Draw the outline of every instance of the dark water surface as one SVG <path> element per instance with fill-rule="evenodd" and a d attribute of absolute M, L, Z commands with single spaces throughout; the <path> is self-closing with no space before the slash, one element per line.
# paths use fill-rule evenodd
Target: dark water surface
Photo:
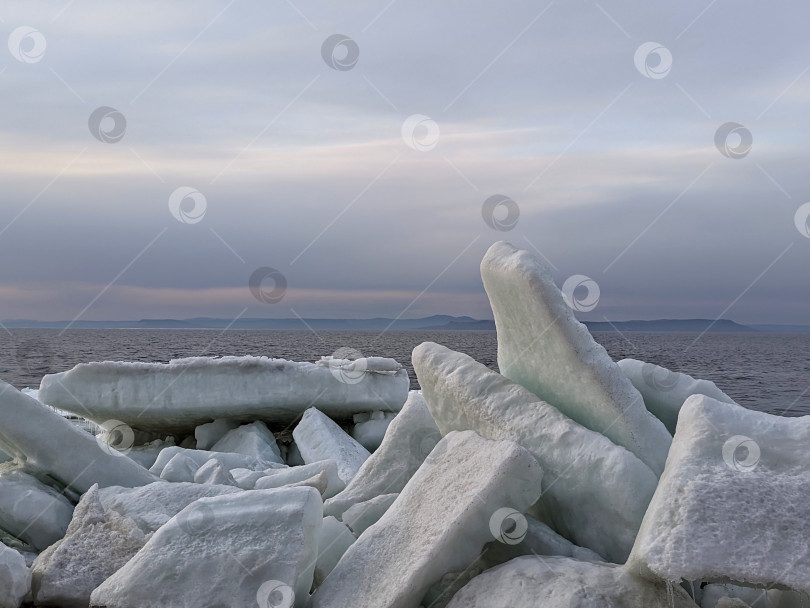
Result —
<path fill-rule="evenodd" d="M 227 330 L 118 330 L 72 329 L 63 332 L 57 329 L 16 329 L 0 334 L 0 378 L 18 387 L 38 387 L 42 375 L 69 369 L 78 363 L 103 360 L 160 361 L 189 356 L 260 355 L 312 362 L 341 348 L 352 348 L 367 356 L 385 356 L 395 358 L 408 368 L 413 389 L 418 386 L 410 361 L 411 350 L 423 341 L 434 341 L 467 354 L 491 368 L 497 369 L 495 331 L 389 331 L 381 335 L 378 331 L 349 331 Z M 595 332 L 594 336 L 615 360 L 632 357 L 711 380 L 741 404 L 753 409 L 787 415 L 810 415 L 810 334 L 706 334 L 701 337 L 694 333 Z"/>

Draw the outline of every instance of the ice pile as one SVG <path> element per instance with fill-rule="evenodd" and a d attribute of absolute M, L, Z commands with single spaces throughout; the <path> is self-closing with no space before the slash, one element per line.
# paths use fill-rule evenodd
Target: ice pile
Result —
<path fill-rule="evenodd" d="M 796 608 L 810 604 L 810 450 L 810 419 L 780 418 L 743 409 L 712 383 L 635 360 L 614 363 L 576 319 L 545 268 L 529 254 L 499 242 L 488 251 L 480 268 L 497 324 L 500 374 L 439 344 L 424 342 L 411 357 L 422 391 L 408 391 L 408 374 L 395 360 L 377 357 L 353 360 L 326 357 L 315 363 L 297 363 L 260 357 L 193 358 L 162 364 L 94 362 L 43 379 L 39 400 L 94 420 L 105 431 L 98 439 L 79 429 L 32 397 L 0 384 L 0 513 L 0 607 L 36 606 L 130 608 L 242 607 L 279 608 L 622 608 Z"/>

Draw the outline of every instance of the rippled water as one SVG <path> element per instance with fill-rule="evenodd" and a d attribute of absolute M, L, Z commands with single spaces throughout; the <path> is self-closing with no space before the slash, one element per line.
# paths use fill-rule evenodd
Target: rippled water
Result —
<path fill-rule="evenodd" d="M 17 329 L 0 334 L 0 377 L 17 387 L 37 387 L 43 374 L 69 369 L 78 363 L 98 360 L 166 361 L 172 358 L 206 355 L 256 355 L 313 361 L 340 348 L 353 348 L 364 354 L 393 357 L 407 366 L 413 389 L 418 386 L 410 361 L 411 350 L 422 341 L 434 341 L 468 354 L 491 368 L 496 369 L 496 336 L 494 331 L 390 331 L 381 335 L 376 331 L 310 331 L 204 330 L 68 330 L 36 329 Z M 753 409 L 788 415 L 810 415 L 810 334 L 707 334 L 701 337 L 692 333 L 619 333 L 596 332 L 594 337 L 604 345 L 614 359 L 633 357 L 711 380 L 741 404 Z"/>

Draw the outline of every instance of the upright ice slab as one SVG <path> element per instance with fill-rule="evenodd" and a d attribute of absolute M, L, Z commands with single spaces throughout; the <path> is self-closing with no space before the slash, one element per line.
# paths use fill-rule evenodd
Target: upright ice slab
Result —
<path fill-rule="evenodd" d="M 688 398 L 681 410 L 676 433 L 664 473 L 645 517 L 629 562 L 641 574 L 671 581 L 696 580 L 782 587 L 810 593 L 810 552 L 807 541 L 810 531 L 810 417 L 786 418 L 749 410 L 699 395 Z"/>
<path fill-rule="evenodd" d="M 675 372 L 660 366 L 633 359 L 625 359 L 618 362 L 619 367 L 640 393 L 648 410 L 664 423 L 668 430 L 674 434 L 680 409 L 688 397 L 695 394 L 702 394 L 725 403 L 735 403 L 734 400 L 717 387 L 715 383 L 707 380 L 696 379 L 684 373 Z"/>
<path fill-rule="evenodd" d="M 105 362 L 81 364 L 66 372 L 44 376 L 38 397 L 43 402 L 99 422 L 116 419 L 134 428 L 177 434 L 191 434 L 199 425 L 223 418 L 242 423 L 262 422 L 289 425 L 309 407 L 316 407 L 331 417 L 350 420 L 354 413 L 378 410 L 399 411 L 407 398 L 409 382 L 406 370 L 392 359 L 371 358 L 364 366 L 356 365 L 344 377 L 329 365 L 330 358 L 316 363 L 297 362 L 263 357 L 246 356 L 215 358 L 198 357 L 174 360 L 169 363 Z"/>
<path fill-rule="evenodd" d="M 336 462 L 340 478 L 347 484 L 352 479 L 366 460 L 370 457 L 370 453 L 327 416 L 315 408 L 309 408 L 305 413 L 293 432 L 293 436 L 303 458 L 307 464 L 327 460 L 332 460 Z"/>
<path fill-rule="evenodd" d="M 657 476 L 631 452 L 612 443 L 609 439 L 578 424 L 521 386 L 490 370 L 470 357 L 437 344 L 426 342 L 414 348 L 412 362 L 433 418 L 442 432 L 471 429 L 487 439 L 512 440 L 530 451 L 544 469 L 544 492 L 539 505 L 543 519 L 550 522 L 556 530 L 580 546 L 589 548 L 612 561 L 625 562 L 657 484 Z"/>
<path fill-rule="evenodd" d="M 486 441 L 471 431 L 447 435 L 405 487 L 399 497 L 378 522 L 366 530 L 348 550 L 312 597 L 312 608 L 417 608 L 429 587 L 449 571 L 462 570 L 476 557 L 485 543 L 493 538 L 492 522 L 502 508 L 511 514 L 523 512 L 538 498 L 542 471 L 532 455 L 512 441 Z"/>
<path fill-rule="evenodd" d="M 498 242 L 491 246 L 481 263 L 481 275 L 493 312 L 497 330 L 498 346 L 498 366 L 503 375 L 521 385 L 577 422 L 592 430 L 603 434 L 617 444 L 633 452 L 658 475 L 662 472 L 671 438 L 663 424 L 645 409 L 641 396 L 609 356 L 603 347 L 595 342 L 585 326 L 578 322 L 553 280 L 549 271 L 536 257 L 505 242 Z"/>
<path fill-rule="evenodd" d="M 62 484 L 82 493 L 96 483 L 102 486 L 114 485 L 132 487 L 153 483 L 157 479 L 145 469 L 110 446 L 99 443 L 93 436 L 83 431 L 36 400 L 18 391 L 8 384 L 0 380 L 0 448 L 20 461 L 54 478 Z"/>

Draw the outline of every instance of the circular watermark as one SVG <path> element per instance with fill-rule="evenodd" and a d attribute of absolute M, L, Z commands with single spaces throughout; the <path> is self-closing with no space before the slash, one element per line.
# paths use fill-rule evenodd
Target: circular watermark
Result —
<path fill-rule="evenodd" d="M 293 608 L 295 601 L 295 594 L 293 589 L 288 585 L 277 580 L 265 581 L 259 588 L 256 597 L 257 603 L 260 608 Z"/>
<path fill-rule="evenodd" d="M 487 198 L 483 204 L 482 209 L 482 216 L 486 224 L 492 229 L 504 232 L 512 230 L 517 224 L 520 216 L 520 212 L 518 204 L 511 198 L 500 194 L 496 194 Z"/>
<path fill-rule="evenodd" d="M 644 363 L 642 367 L 642 377 L 646 385 L 651 388 L 663 392 L 668 392 L 674 389 L 677 385 L 681 375 L 663 367 L 650 363 Z"/>
<path fill-rule="evenodd" d="M 255 270 L 251 275 L 249 279 L 249 288 L 254 297 L 259 301 L 266 304 L 277 304 L 284 298 L 287 288 L 287 281 L 285 276 L 277 269 L 270 267 L 262 267 Z M 272 283 L 272 287 L 268 287 L 267 282 Z"/>
<path fill-rule="evenodd" d="M 810 202 L 808 202 L 798 208 L 794 217 L 794 222 L 797 229 L 803 237 L 810 238 Z"/>
<path fill-rule="evenodd" d="M 55 358 L 55 354 L 53 350 L 46 341 L 38 339 L 29 339 L 20 343 L 15 346 L 15 359 L 21 371 L 28 375 L 45 375 L 51 373 Z"/>
<path fill-rule="evenodd" d="M 111 453 L 117 452 L 122 453 L 126 453 L 134 446 L 135 440 L 135 435 L 133 430 L 130 426 L 123 422 L 118 420 L 109 420 L 100 425 L 101 431 L 97 437 L 98 440 L 107 451 Z"/>
<path fill-rule="evenodd" d="M 354 68 L 358 61 L 360 52 L 359 46 L 351 37 L 340 34 L 335 34 L 326 38 L 321 47 L 321 54 L 324 61 L 331 68 L 338 71 L 348 71 Z"/>
<path fill-rule="evenodd" d="M 516 545 L 522 542 L 526 536 L 528 531 L 528 522 L 524 515 L 518 511 L 509 507 L 505 507 L 497 510 L 490 518 L 489 527 L 491 533 L 496 540 L 504 544 L 511 545 Z"/>
<path fill-rule="evenodd" d="M 598 284 L 594 280 L 587 276 L 577 274 L 570 277 L 565 281 L 561 290 L 566 304 L 575 311 L 584 312 L 589 312 L 595 309 L 598 305 L 601 293 Z"/>
<path fill-rule="evenodd" d="M 725 462 L 731 469 L 742 472 L 750 472 L 756 467 L 760 459 L 760 447 L 754 440 L 749 437 L 742 435 L 735 435 L 728 439 L 724 444 L 722 448 L 722 455 Z"/>
<path fill-rule="evenodd" d="M 34 28 L 29 26 L 22 26 L 15 29 L 10 35 L 8 39 L 8 47 L 11 54 L 14 58 L 20 62 L 29 64 L 36 63 L 42 60 L 45 54 L 47 46 L 47 42 L 45 37 L 41 32 Z"/>
<path fill-rule="evenodd" d="M 91 133 L 98 141 L 109 144 L 118 143 L 124 137 L 127 127 L 127 122 L 124 114 L 114 108 L 106 106 L 102 106 L 93 111 L 88 121 L 88 126 Z"/>
<path fill-rule="evenodd" d="M 343 347 L 335 351 L 329 361 L 329 367 L 330 371 L 335 378 L 342 383 L 347 384 L 356 384 L 361 382 L 365 377 L 365 373 L 367 369 L 367 361 L 360 351 L 347 347 Z"/>
<path fill-rule="evenodd" d="M 176 522 L 178 526 L 182 531 L 191 536 L 195 536 L 203 533 L 211 529 L 214 525 L 216 517 L 211 507 L 204 503 L 198 501 L 193 503 L 176 516 Z"/>
<path fill-rule="evenodd" d="M 413 431 L 409 441 L 409 451 L 414 460 L 420 462 L 424 462 L 442 438 L 441 434 L 436 428 L 424 427 Z"/>
<path fill-rule="evenodd" d="M 637 69 L 643 76 L 652 79 L 662 79 L 666 77 L 671 69 L 673 60 L 671 52 L 665 47 L 659 43 L 655 42 L 646 42 L 638 47 L 634 56 L 634 62 Z"/>
<path fill-rule="evenodd" d="M 201 221 L 206 213 L 207 205 L 206 197 L 196 189 L 191 187 L 178 187 L 170 196 L 168 202 L 168 206 L 172 215 L 177 221 L 187 224 L 195 224 Z M 183 206 L 188 201 L 192 202 L 189 208 L 189 205 Z"/>
<path fill-rule="evenodd" d="M 437 146 L 440 134 L 440 130 L 438 124 L 428 116 L 420 114 L 415 114 L 408 117 L 403 123 L 401 129 L 401 135 L 406 145 L 413 150 L 423 152 L 432 150 Z"/>
<path fill-rule="evenodd" d="M 751 131 L 739 123 L 733 122 L 726 122 L 717 129 L 715 134 L 714 141 L 719 152 L 728 158 L 737 159 L 741 159 L 748 155 L 751 150 L 753 142 L 753 137 Z"/>

